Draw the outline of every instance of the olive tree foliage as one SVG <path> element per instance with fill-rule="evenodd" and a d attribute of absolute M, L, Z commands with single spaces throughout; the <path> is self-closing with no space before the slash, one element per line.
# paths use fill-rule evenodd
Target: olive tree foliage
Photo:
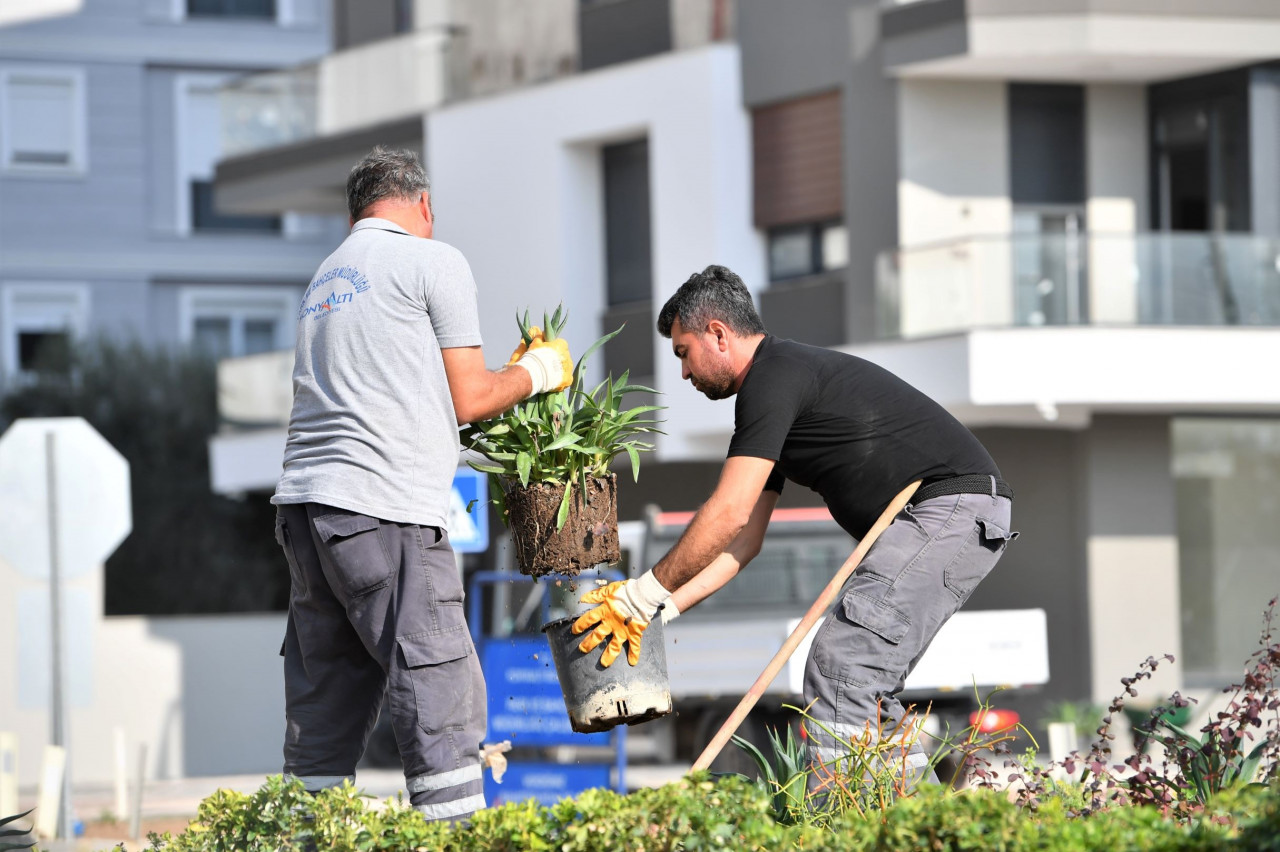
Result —
<path fill-rule="evenodd" d="M 287 606 L 288 569 L 274 537 L 274 511 L 265 494 L 236 500 L 214 494 L 210 487 L 208 440 L 218 427 L 215 362 L 199 354 L 147 346 L 139 342 L 96 338 L 37 363 L 30 373 L 10 384 L 0 402 L 0 431 L 22 417 L 80 416 L 90 423 L 130 463 L 133 530 L 105 565 L 105 607 L 107 614 L 179 614 L 282 610 Z"/>

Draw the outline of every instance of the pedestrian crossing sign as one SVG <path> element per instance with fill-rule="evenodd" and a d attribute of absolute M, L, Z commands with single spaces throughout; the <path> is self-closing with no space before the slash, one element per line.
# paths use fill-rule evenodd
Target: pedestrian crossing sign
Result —
<path fill-rule="evenodd" d="M 451 490 L 447 533 L 454 552 L 471 553 L 486 551 L 489 543 L 488 522 L 488 493 L 486 475 L 469 467 L 460 467 L 456 471 Z"/>

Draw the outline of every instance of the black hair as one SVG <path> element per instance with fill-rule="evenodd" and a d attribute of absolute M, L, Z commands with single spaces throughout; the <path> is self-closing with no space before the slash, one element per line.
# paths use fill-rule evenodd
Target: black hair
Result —
<path fill-rule="evenodd" d="M 693 274 L 666 302 L 658 315 L 657 328 L 662 337 L 670 338 L 673 322 L 678 319 L 684 329 L 704 331 L 712 320 L 720 320 L 740 337 L 767 333 L 754 305 L 751 295 L 739 276 L 724 266 L 710 265 L 701 272 Z"/>

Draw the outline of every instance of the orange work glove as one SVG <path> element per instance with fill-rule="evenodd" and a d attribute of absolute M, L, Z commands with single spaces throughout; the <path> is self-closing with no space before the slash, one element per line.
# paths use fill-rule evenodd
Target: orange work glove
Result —
<path fill-rule="evenodd" d="M 580 599 L 582 603 L 599 604 L 578 618 L 570 628 L 575 635 L 591 630 L 578 647 L 584 654 L 592 651 L 607 639 L 609 643 L 602 654 L 600 662 L 605 667 L 612 665 L 626 644 L 628 663 L 633 666 L 639 662 L 642 633 L 670 594 L 654 577 L 651 570 L 639 578 L 625 581 L 617 581 L 586 593 Z"/>

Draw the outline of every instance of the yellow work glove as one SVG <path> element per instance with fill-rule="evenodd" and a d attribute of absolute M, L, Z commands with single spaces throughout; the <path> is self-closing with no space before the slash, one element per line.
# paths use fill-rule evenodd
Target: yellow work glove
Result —
<path fill-rule="evenodd" d="M 526 347 L 522 343 L 513 354 L 514 364 L 525 369 L 530 374 L 532 383 L 531 395 L 563 390 L 573 382 L 573 364 L 566 341 L 559 338 L 548 341 L 543 339 L 541 331 L 534 327 L 536 333 Z"/>
<path fill-rule="evenodd" d="M 567 341 L 562 338 L 557 338 L 549 341 L 538 337 L 529 344 L 528 351 L 534 353 L 549 349 L 554 352 L 559 359 L 561 371 L 561 382 L 557 385 L 549 389 L 553 391 L 559 391 L 568 387 L 573 381 L 574 364 L 569 349 Z"/>
<path fill-rule="evenodd" d="M 507 363 L 509 365 L 517 363 L 521 357 L 525 354 L 530 344 L 535 341 L 542 339 L 543 332 L 539 326 L 530 326 L 529 331 L 531 339 L 528 344 L 522 339 L 520 343 L 513 352 Z"/>
<path fill-rule="evenodd" d="M 602 654 L 600 662 L 605 667 L 612 665 L 626 644 L 628 663 L 633 666 L 638 663 L 641 649 L 641 635 L 670 594 L 653 575 L 651 570 L 638 578 L 625 581 L 617 581 L 586 593 L 580 598 L 581 602 L 598 605 L 578 618 L 570 628 L 575 635 L 591 630 L 578 647 L 584 654 L 592 651 L 607 639 L 609 643 Z"/>

